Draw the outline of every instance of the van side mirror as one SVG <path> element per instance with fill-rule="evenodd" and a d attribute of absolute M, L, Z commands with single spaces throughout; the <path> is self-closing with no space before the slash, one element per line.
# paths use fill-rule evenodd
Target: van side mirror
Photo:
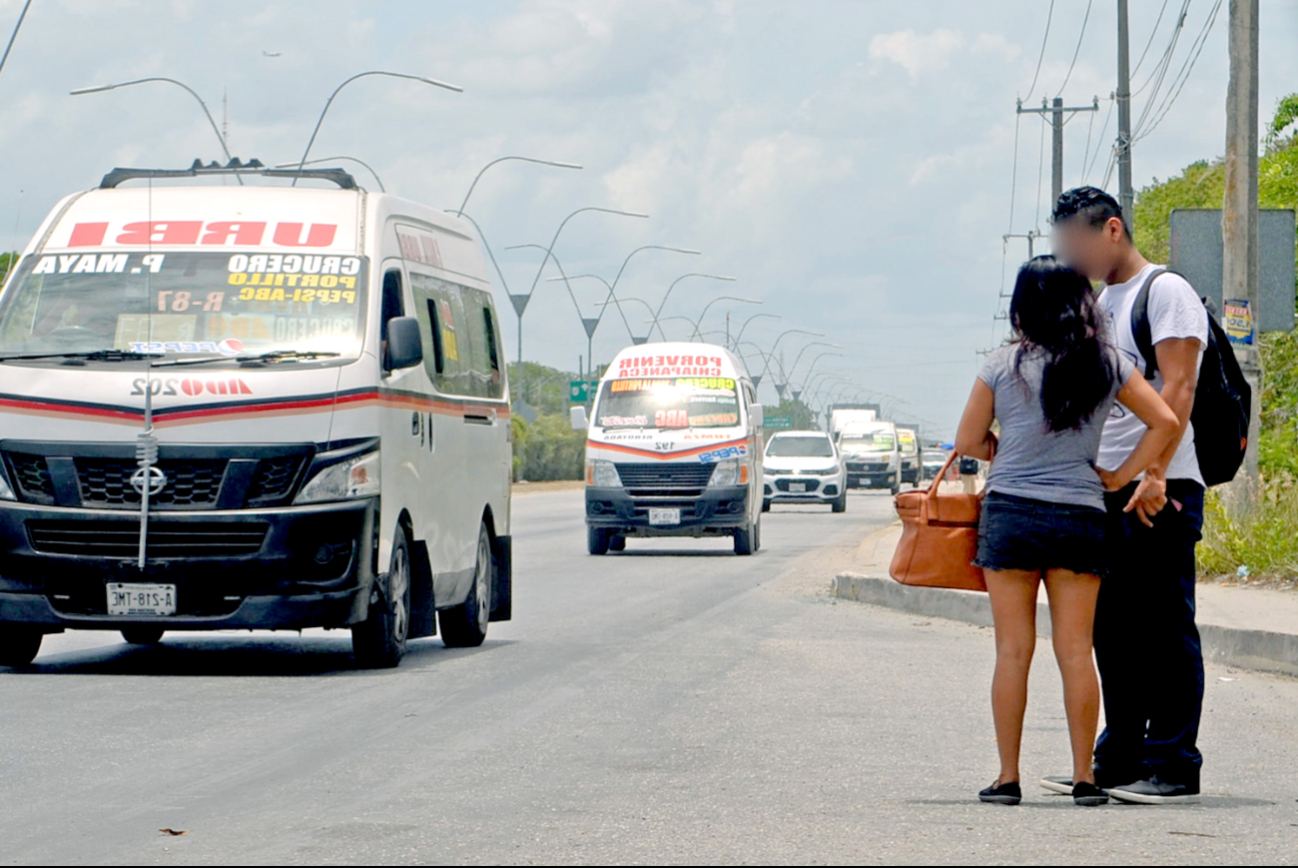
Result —
<path fill-rule="evenodd" d="M 579 405 L 570 408 L 570 422 L 574 431 L 586 431 L 589 426 L 589 421 L 585 405 Z"/>
<path fill-rule="evenodd" d="M 757 404 L 752 404 L 749 408 L 749 413 L 752 426 L 756 428 L 763 428 L 764 418 L 764 409 L 763 405 Z"/>
<path fill-rule="evenodd" d="M 387 344 L 384 368 L 389 371 L 402 369 L 418 365 L 423 359 L 423 354 L 418 320 L 414 317 L 393 317 L 387 324 Z"/>

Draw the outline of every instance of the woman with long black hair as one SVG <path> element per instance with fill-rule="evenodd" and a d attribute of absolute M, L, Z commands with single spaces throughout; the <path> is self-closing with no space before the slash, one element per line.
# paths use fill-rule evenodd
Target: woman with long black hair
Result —
<path fill-rule="evenodd" d="M 997 648 L 991 700 L 1001 766 L 997 781 L 978 795 L 982 801 L 1017 805 L 1021 799 L 1019 755 L 1030 665 L 1036 643 L 1035 615 L 1039 581 L 1044 580 L 1050 605 L 1053 647 L 1062 678 L 1073 759 L 1073 799 L 1079 805 L 1104 804 L 1108 797 L 1096 787 L 1091 760 L 1099 713 L 1099 688 L 1091 649 L 1096 598 L 1104 570 L 1105 492 L 1121 489 L 1156 460 L 1177 430 L 1177 416 L 1106 338 L 1106 324 L 1087 278 L 1048 255 L 1027 261 L 1018 274 L 1010 308 L 1014 339 L 989 355 L 974 385 L 955 440 L 958 453 L 992 461 L 982 508 L 976 565 L 983 567 L 993 612 Z M 1134 412 L 1149 428 L 1126 462 L 1113 473 L 1096 469 L 1101 428 L 1110 412 Z M 993 421 L 999 422 L 999 436 L 992 432 Z"/>

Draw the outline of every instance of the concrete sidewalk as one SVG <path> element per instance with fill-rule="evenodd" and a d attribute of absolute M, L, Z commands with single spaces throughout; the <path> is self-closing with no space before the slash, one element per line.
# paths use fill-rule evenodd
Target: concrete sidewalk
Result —
<path fill-rule="evenodd" d="M 1200 582 L 1197 589 L 1197 618 L 1206 659 L 1230 666 L 1298 676 L 1298 593 Z M 899 522 L 867 536 L 860 544 L 853 571 L 838 574 L 831 585 L 832 596 L 924 615 L 992 626 L 992 617 L 986 593 L 902 586 L 888 577 L 889 564 L 902 529 Z M 1039 635 L 1050 636 L 1050 618 L 1043 585 L 1039 599 L 1037 624 Z"/>

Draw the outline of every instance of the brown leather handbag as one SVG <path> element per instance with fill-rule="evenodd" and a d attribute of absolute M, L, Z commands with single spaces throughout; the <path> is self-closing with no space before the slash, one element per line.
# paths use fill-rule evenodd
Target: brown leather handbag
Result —
<path fill-rule="evenodd" d="M 982 494 L 939 494 L 940 485 L 957 457 L 954 451 L 928 490 L 903 492 L 895 496 L 894 503 L 903 525 L 903 531 L 890 566 L 890 575 L 897 581 L 906 585 L 986 591 L 983 570 L 971 564 L 976 556 Z"/>

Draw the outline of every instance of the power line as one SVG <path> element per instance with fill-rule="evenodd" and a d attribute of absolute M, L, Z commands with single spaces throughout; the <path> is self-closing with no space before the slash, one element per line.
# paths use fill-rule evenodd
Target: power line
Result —
<path fill-rule="evenodd" d="M 6 47 L 3 55 L 0 59 L 0 72 L 3 69 L 32 1 L 33 0 L 26 0 L 26 1 Z"/>
<path fill-rule="evenodd" d="M 1152 133 L 1167 115 L 1184 87 L 1210 34 L 1223 1 L 1217 0 L 1199 34 L 1191 45 L 1190 53 L 1169 89 L 1169 94 L 1155 111 L 1156 116 L 1147 129 L 1136 138 L 1137 141 Z"/>
<path fill-rule="evenodd" d="M 1163 2 L 1148 41 L 1140 57 L 1135 66 L 1132 70 L 1131 75 L 1137 74 L 1157 34 L 1159 25 L 1167 7 L 1169 0 L 1163 0 Z"/>
<path fill-rule="evenodd" d="M 1054 0 L 1051 0 L 1048 12 L 1047 20 L 1038 61 L 1032 82 L 1029 88 L 1028 94 L 1023 99 L 1030 100 L 1038 80 L 1047 44 L 1053 14 Z"/>
<path fill-rule="evenodd" d="M 1083 182 L 1089 178 L 1101 151 L 1101 145 L 1104 140 L 1104 135 L 1112 115 L 1113 110 L 1116 100 L 1111 93 L 1110 100 L 1110 105 L 1102 125 L 1099 136 L 1096 142 L 1096 149 L 1089 159 L 1089 163 L 1084 160 L 1083 163 L 1084 167 Z"/>
<path fill-rule="evenodd" d="M 1056 96 L 1062 96 L 1063 91 L 1069 81 L 1078 57 L 1086 31 L 1093 0 L 1088 0 L 1088 3 L 1073 56 L 1068 70 Z"/>
<path fill-rule="evenodd" d="M 1151 101 L 1157 98 L 1157 94 L 1170 62 L 1187 16 L 1190 0 L 1184 0 L 1182 7 L 1167 46 L 1154 70 L 1141 86 L 1131 94 L 1133 98 L 1140 95 L 1151 83 L 1155 84 L 1154 91 L 1150 97 Z"/>

